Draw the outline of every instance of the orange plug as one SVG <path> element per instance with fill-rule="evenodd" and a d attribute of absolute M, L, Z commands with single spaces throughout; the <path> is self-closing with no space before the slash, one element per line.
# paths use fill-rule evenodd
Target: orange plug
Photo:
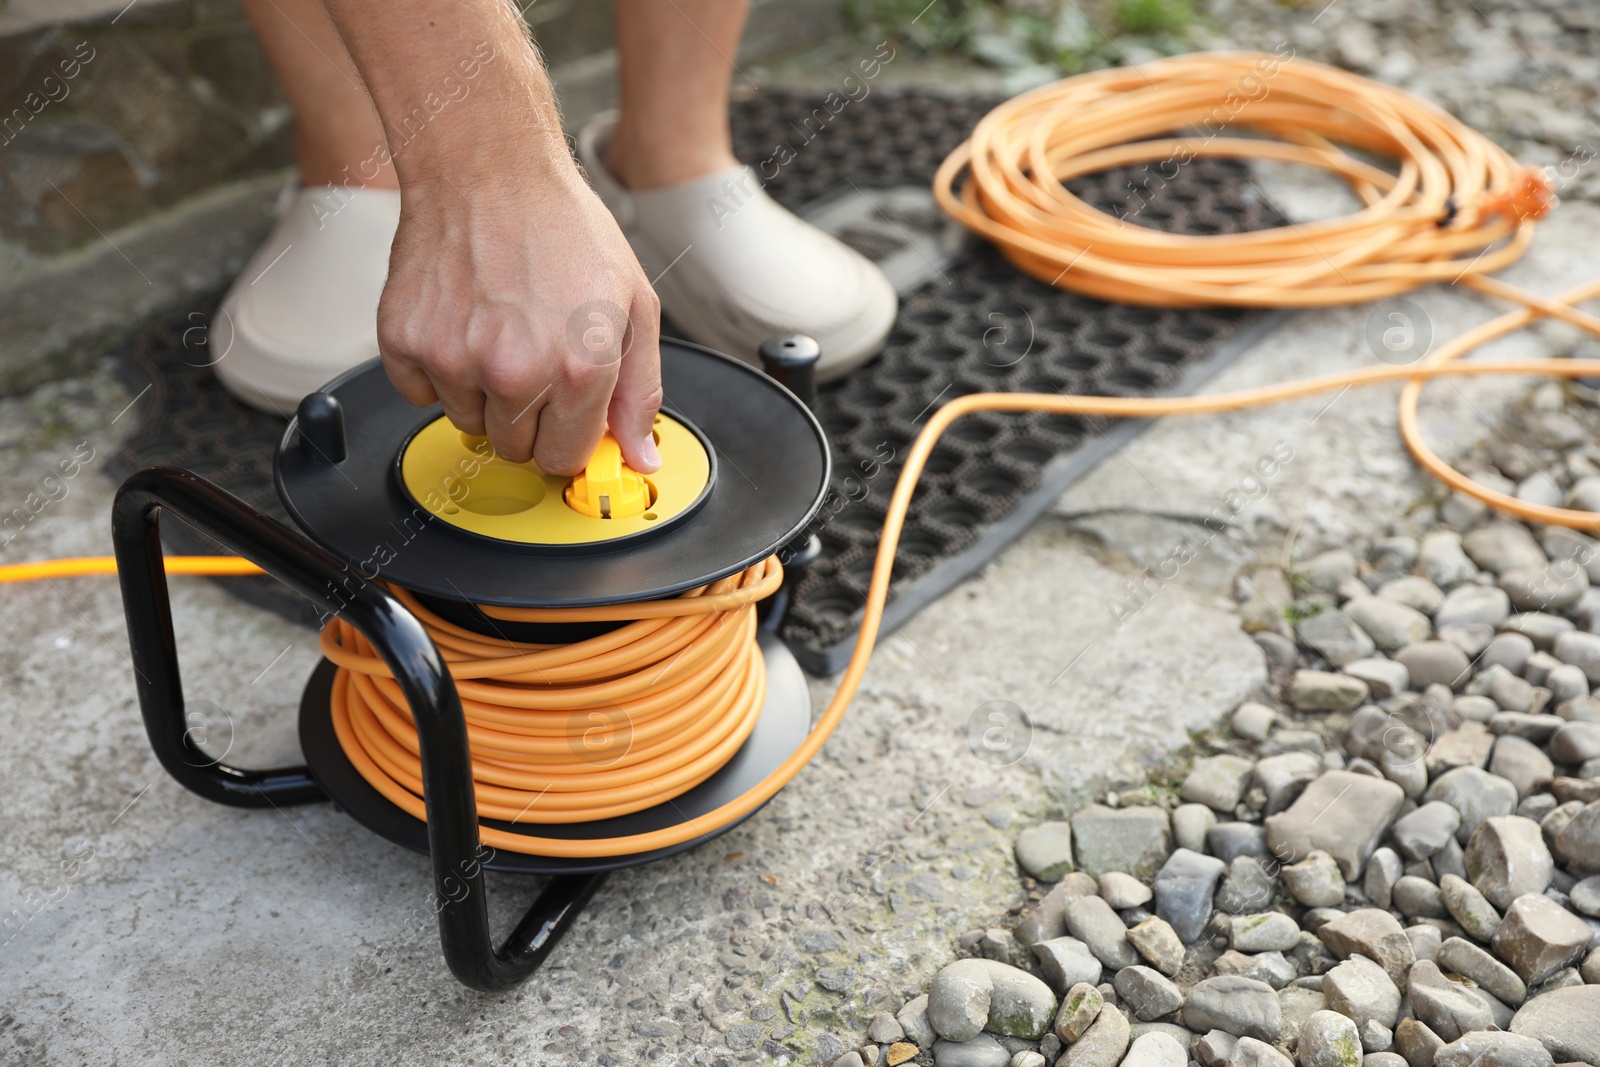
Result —
<path fill-rule="evenodd" d="M 1556 197 L 1552 181 L 1543 169 L 1524 165 L 1513 178 L 1510 187 L 1485 196 L 1482 207 L 1486 214 L 1499 214 L 1514 222 L 1537 220 L 1546 216 L 1555 207 Z"/>

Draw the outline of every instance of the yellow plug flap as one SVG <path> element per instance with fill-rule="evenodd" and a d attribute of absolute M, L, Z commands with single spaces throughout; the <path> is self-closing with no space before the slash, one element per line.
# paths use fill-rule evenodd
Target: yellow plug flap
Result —
<path fill-rule="evenodd" d="M 619 443 L 608 430 L 602 437 L 584 472 L 574 477 L 564 492 L 565 502 L 576 511 L 589 517 L 607 519 L 632 517 L 647 511 L 652 503 L 651 489 L 646 479 L 623 462 Z"/>

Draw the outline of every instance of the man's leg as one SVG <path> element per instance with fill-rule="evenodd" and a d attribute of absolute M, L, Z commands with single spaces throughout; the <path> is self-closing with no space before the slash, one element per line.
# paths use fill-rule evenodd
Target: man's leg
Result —
<path fill-rule="evenodd" d="M 609 170 L 628 189 L 646 189 L 675 184 L 736 166 L 728 128 L 729 87 L 749 0 L 616 0 L 616 35 L 620 69 L 620 117 L 605 158 Z"/>
<path fill-rule="evenodd" d="M 303 186 L 355 184 L 388 189 L 399 188 L 393 170 L 380 151 L 387 139 L 362 81 L 321 0 L 243 0 L 244 7 L 294 110 L 296 130 L 296 158 Z"/>

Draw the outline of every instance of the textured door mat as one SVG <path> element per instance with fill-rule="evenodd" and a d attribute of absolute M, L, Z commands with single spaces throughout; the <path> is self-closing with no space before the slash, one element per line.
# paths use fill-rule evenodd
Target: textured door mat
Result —
<path fill-rule="evenodd" d="M 880 262 L 903 294 L 899 318 L 880 359 L 820 392 L 818 410 L 836 462 L 833 492 L 815 526 L 825 549 L 799 586 L 783 635 L 807 671 L 825 675 L 841 668 L 852 647 L 884 514 L 904 453 L 930 411 L 955 396 L 990 390 L 1141 396 L 1191 392 L 1280 318 L 1236 309 L 1159 309 L 1111 305 L 1055 289 L 1023 276 L 987 247 L 965 241 L 933 207 L 927 188 L 939 163 L 997 99 L 881 90 L 843 106 L 812 94 L 772 90 L 734 103 L 735 151 L 755 167 L 772 195 Z M 935 451 L 919 488 L 898 553 L 884 629 L 892 629 L 997 554 L 1072 484 L 1138 432 L 1143 424 L 1043 415 L 983 415 L 958 422 Z M 272 453 L 284 423 L 233 401 L 212 376 L 204 326 L 192 314 L 151 328 L 117 352 L 142 422 L 107 464 L 112 478 L 149 465 L 182 466 L 208 477 L 275 517 L 287 520 L 272 484 Z M 1115 170 L 1072 183 L 1076 194 L 1137 224 L 1203 235 L 1280 225 L 1239 162 L 1197 159 L 1168 181 Z M 226 588 L 279 614 L 314 622 L 311 606 L 270 578 L 227 579 Z M 162 530 L 175 552 L 216 551 L 218 546 L 183 524 L 167 523 Z"/>

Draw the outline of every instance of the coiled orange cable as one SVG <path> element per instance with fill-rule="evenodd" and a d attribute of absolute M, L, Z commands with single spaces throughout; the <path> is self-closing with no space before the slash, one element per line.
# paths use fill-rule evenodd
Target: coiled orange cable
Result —
<path fill-rule="evenodd" d="M 513 851 L 572 858 L 633 854 L 691 841 L 755 810 L 798 774 L 835 730 L 864 675 L 878 633 L 895 553 L 913 493 L 932 448 L 952 422 L 979 411 L 1146 417 L 1240 410 L 1360 385 L 1401 382 L 1399 433 L 1417 462 L 1453 488 L 1526 521 L 1600 531 L 1600 514 L 1531 504 L 1483 486 L 1443 462 L 1421 438 L 1417 409 L 1424 384 L 1437 377 L 1509 375 L 1600 378 L 1600 360 L 1460 361 L 1478 345 L 1553 315 L 1600 337 L 1600 319 L 1575 307 L 1600 295 L 1600 278 L 1552 298 L 1531 294 L 1483 275 L 1519 256 L 1531 238 L 1531 220 L 1548 207 L 1548 184 L 1447 115 L 1392 89 L 1303 61 L 1283 61 L 1268 90 L 1300 93 L 1252 114 L 1294 143 L 1215 138 L 1200 147 L 1207 152 L 1318 163 L 1348 178 L 1370 206 L 1354 218 L 1304 227 L 1300 245 L 1286 232 L 1185 238 L 1122 225 L 1076 202 L 1058 183 L 1094 169 L 1155 158 L 1150 144 L 1115 147 L 1120 138 L 1171 131 L 1262 58 L 1208 55 L 1069 79 L 1001 106 L 942 167 L 935 188 L 943 204 L 1036 276 L 1112 299 L 1152 303 L 1335 304 L 1391 295 L 1430 281 L 1455 281 L 1524 305 L 1450 341 L 1414 366 L 1376 366 L 1226 394 L 1170 398 L 1118 398 L 1032 394 L 972 394 L 934 410 L 909 452 L 889 504 L 856 646 L 832 699 L 801 746 L 753 790 L 716 810 L 666 830 L 614 839 L 570 841 L 481 829 L 484 842 Z M 671 799 L 738 746 L 759 708 L 764 665 L 752 638 L 754 604 L 782 581 L 776 559 L 677 599 L 597 609 L 484 609 L 492 617 L 515 622 L 627 621 L 611 634 L 564 647 L 521 644 L 468 632 L 427 612 L 403 590 L 395 591 L 418 613 L 447 658 L 466 707 L 480 814 L 521 823 L 585 821 Z M 337 620 L 323 632 L 323 652 L 340 667 L 332 709 L 341 742 L 364 776 L 402 808 L 423 818 L 415 732 L 387 671 L 359 635 Z M 0 582 L 115 570 L 108 558 L 0 566 Z M 254 567 L 235 558 L 169 558 L 173 573 L 254 573 Z M 1396 178 L 1335 148 L 1334 138 L 1401 159 Z M 981 159 L 958 202 L 949 191 L 957 171 Z M 989 146 L 1019 144 L 1026 136 L 1028 168 Z M 1113 107 L 1112 93 L 1139 93 L 1137 105 Z M 1332 109 L 1315 92 L 1351 105 Z M 1156 98 L 1141 95 L 1150 83 L 1163 87 Z"/>

